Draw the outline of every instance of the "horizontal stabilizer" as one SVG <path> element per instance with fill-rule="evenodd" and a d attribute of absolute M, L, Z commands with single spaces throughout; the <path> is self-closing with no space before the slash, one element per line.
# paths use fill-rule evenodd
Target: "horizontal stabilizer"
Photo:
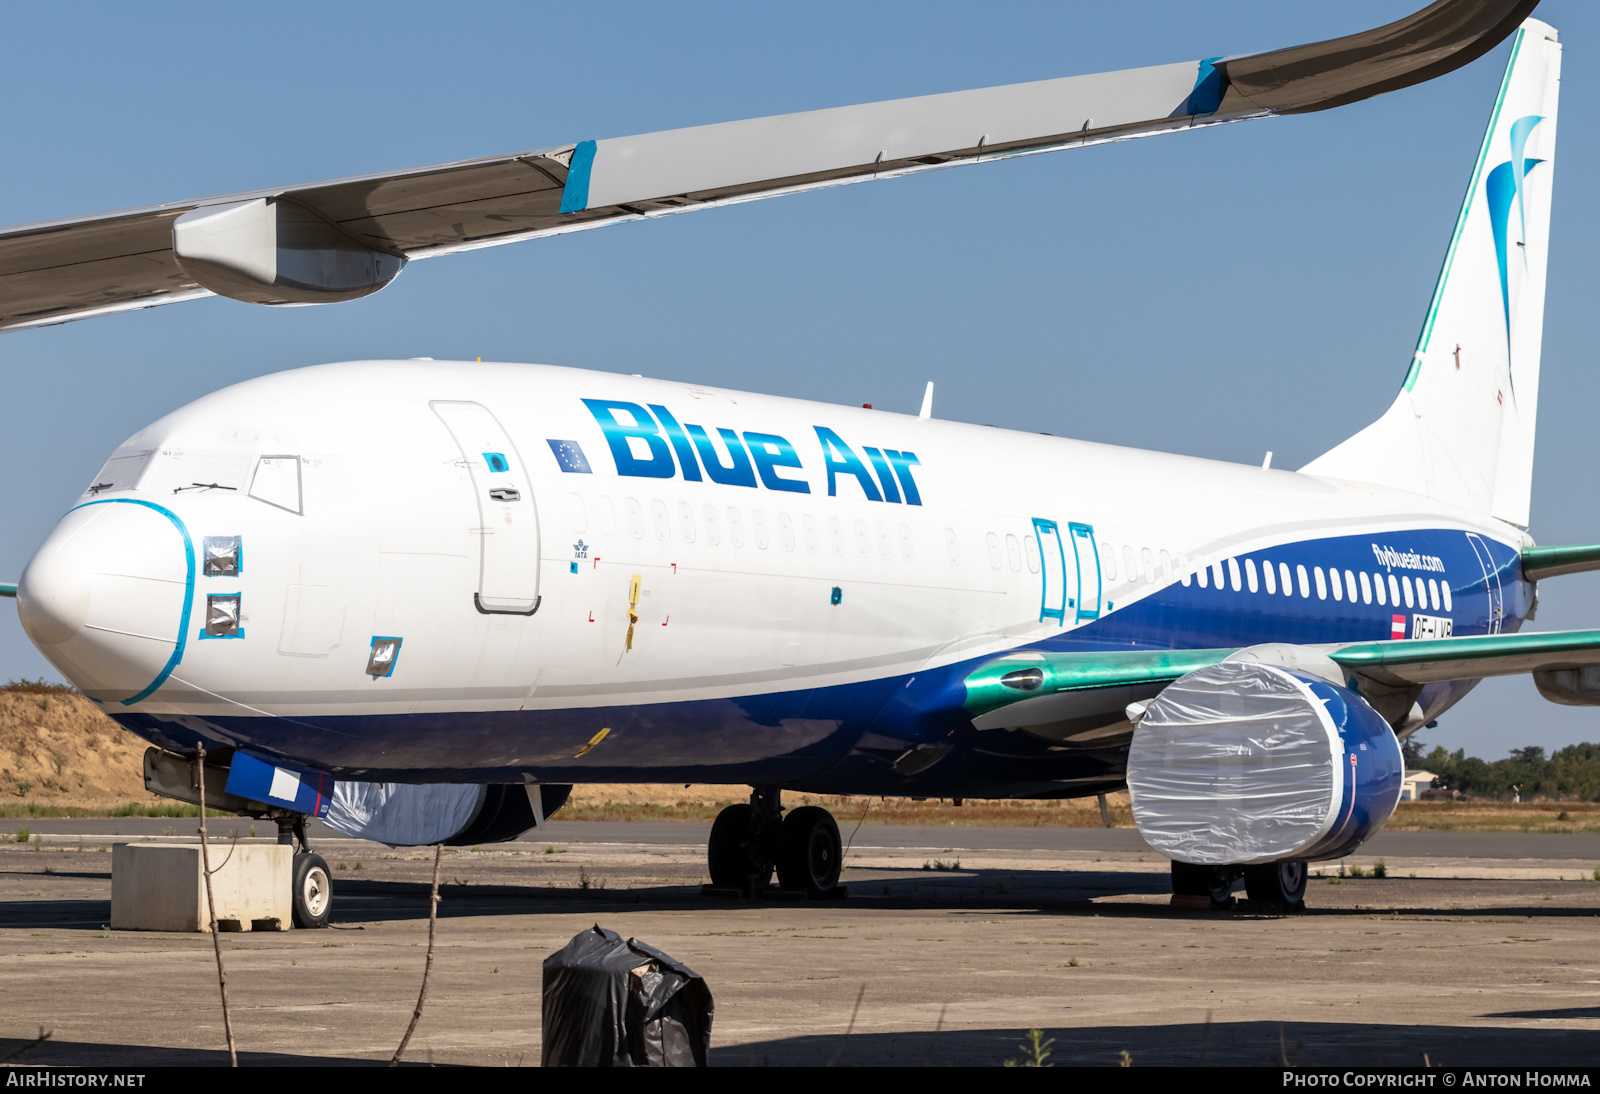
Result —
<path fill-rule="evenodd" d="M 373 293 L 393 280 L 409 260 L 805 190 L 1273 115 L 1326 109 L 1433 78 L 1481 56 L 1513 31 L 1538 0 L 1440 0 L 1402 20 L 1346 37 L 1276 51 L 731 122 L 613 139 L 587 140 L 540 150 L 0 229 L 0 330 L 24 328 L 217 294 L 262 304 L 334 302 Z"/>
<path fill-rule="evenodd" d="M 1521 567 L 1525 578 L 1536 581 L 1546 578 L 1600 569 L 1600 545 L 1533 547 L 1524 549 L 1521 555 Z"/>

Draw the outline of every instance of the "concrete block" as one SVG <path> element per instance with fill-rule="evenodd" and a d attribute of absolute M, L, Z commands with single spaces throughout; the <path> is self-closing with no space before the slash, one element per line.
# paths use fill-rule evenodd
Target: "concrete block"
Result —
<path fill-rule="evenodd" d="M 113 845 L 111 920 L 112 929 L 192 932 L 210 929 L 199 844 L 122 843 Z M 213 867 L 212 884 L 221 931 L 238 931 L 291 929 L 292 846 L 215 842 L 209 847 Z"/>

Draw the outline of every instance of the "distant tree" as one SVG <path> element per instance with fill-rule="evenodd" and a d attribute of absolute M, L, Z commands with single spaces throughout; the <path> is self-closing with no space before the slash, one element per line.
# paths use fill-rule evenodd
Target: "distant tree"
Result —
<path fill-rule="evenodd" d="M 1545 763 L 1545 751 L 1543 747 L 1537 746 L 1529 746 L 1523 748 L 1510 750 L 1510 757 L 1519 762 L 1532 765 Z"/>

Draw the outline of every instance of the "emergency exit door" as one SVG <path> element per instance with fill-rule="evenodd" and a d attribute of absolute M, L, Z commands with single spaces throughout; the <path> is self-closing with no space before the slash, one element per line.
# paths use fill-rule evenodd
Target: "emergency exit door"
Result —
<path fill-rule="evenodd" d="M 478 402 L 436 401 L 430 404 L 457 444 L 464 466 L 468 469 L 479 521 L 471 533 L 478 549 L 479 577 L 473 603 L 484 614 L 534 614 L 539 604 L 539 536 L 537 514 L 526 469 L 510 437 L 492 413 Z"/>
<path fill-rule="evenodd" d="M 1039 622 L 1052 619 L 1066 626 L 1099 618 L 1101 607 L 1102 579 L 1093 526 L 1072 522 L 1068 523 L 1065 538 L 1057 521 L 1034 517 L 1033 524 L 1040 549 L 1042 589 Z"/>

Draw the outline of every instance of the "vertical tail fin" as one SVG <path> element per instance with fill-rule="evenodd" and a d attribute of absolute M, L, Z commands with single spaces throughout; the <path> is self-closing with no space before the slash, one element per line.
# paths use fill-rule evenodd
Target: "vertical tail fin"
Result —
<path fill-rule="evenodd" d="M 1403 387 L 1388 411 L 1376 422 L 1302 468 L 1306 473 L 1404 488 L 1527 527 L 1537 407 L 1561 53 L 1555 30 L 1531 18 L 1516 32 L 1510 61 Z"/>

